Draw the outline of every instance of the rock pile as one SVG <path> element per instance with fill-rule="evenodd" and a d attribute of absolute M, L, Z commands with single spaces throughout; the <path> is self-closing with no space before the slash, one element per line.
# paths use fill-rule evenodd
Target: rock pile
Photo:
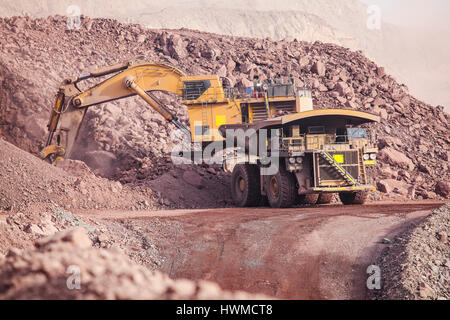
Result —
<path fill-rule="evenodd" d="M 174 299 L 181 300 L 204 299 L 268 299 L 261 295 L 252 295 L 242 292 L 229 292 L 221 290 L 219 286 L 213 283 L 204 281 L 172 280 L 160 272 L 152 271 L 129 261 L 127 257 L 116 250 L 95 249 L 85 229 L 80 228 L 62 232 L 50 237 L 42 239 L 36 242 L 36 248 L 20 252 L 16 250 L 9 251 L 5 258 L 0 258 L 0 299 L 106 299 L 110 300 L 139 299 Z"/>
<path fill-rule="evenodd" d="M 69 230 L 75 228 L 84 228 L 88 233 L 94 247 L 107 249 L 114 248 L 122 250 L 132 261 L 145 266 L 152 270 L 157 269 L 161 264 L 164 259 L 161 255 L 158 249 L 147 236 L 146 232 L 136 230 L 130 226 L 128 222 L 112 220 L 112 221 L 99 220 L 83 216 L 77 216 L 66 210 L 56 207 L 45 211 L 23 212 L 19 212 L 0 215 L 0 256 L 4 256 L 12 248 L 19 250 L 29 249 L 33 246 L 35 242 L 43 238 L 55 235 L 56 233 Z M 146 223 L 145 227 L 149 234 L 153 234 L 154 230 L 160 229 L 160 222 L 156 219 Z M 161 230 L 157 233 L 161 235 Z"/>
<path fill-rule="evenodd" d="M 404 85 L 399 84 L 381 68 L 360 54 L 332 44 L 291 41 L 274 41 L 223 36 L 187 30 L 150 30 L 138 25 L 123 24 L 113 20 L 82 18 L 81 29 L 68 30 L 65 18 L 56 16 L 45 19 L 17 18 L 0 19 L 0 31 L 2 38 L 0 45 L 0 134 L 13 143 L 36 154 L 44 141 L 44 130 L 58 83 L 64 78 L 84 73 L 92 68 L 139 58 L 150 61 L 167 62 L 182 68 L 191 74 L 215 73 L 228 77 L 240 86 L 248 86 L 256 74 L 262 79 L 293 76 L 298 87 L 312 86 L 316 108 L 352 108 L 380 114 L 383 123 L 377 128 L 380 150 L 380 165 L 374 175 L 380 182 L 378 186 L 382 197 L 396 195 L 405 198 L 431 199 L 448 196 L 450 142 L 449 115 L 440 108 L 430 106 L 412 97 Z M 174 129 L 136 98 L 92 108 L 88 113 L 85 125 L 81 134 L 79 157 L 95 169 L 96 153 L 102 152 L 101 158 L 109 157 L 114 170 L 103 174 L 109 175 L 123 182 L 149 181 L 173 170 L 173 165 L 166 155 L 171 149 L 170 133 Z M 187 122 L 186 109 L 171 96 L 164 95 L 160 97 L 169 108 Z"/>
<path fill-rule="evenodd" d="M 165 208 L 211 208 L 231 205 L 231 200 L 229 194 L 228 177 L 218 170 L 192 166 L 177 168 L 146 184 L 125 184 L 97 176 L 82 161 L 68 160 L 59 163 L 57 168 L 51 166 L 45 162 L 5 141 L 0 138 L 0 212 L 5 211 L 9 213 L 50 211 L 56 208 L 71 210 L 107 209 L 126 210 L 151 210 Z M 195 180 L 189 179 L 183 179 L 184 172 L 191 172 L 193 177 L 199 177 Z"/>
<path fill-rule="evenodd" d="M 141 210 L 161 207 L 158 203 L 160 197 L 147 188 L 124 186 L 118 182 L 95 176 L 84 163 L 77 161 L 65 161 L 60 168 L 55 168 L 43 161 L 0 139 L 0 211 L 17 212 L 23 210 L 29 212 L 52 209 L 56 206 L 67 209 L 108 209 Z"/>
<path fill-rule="evenodd" d="M 434 211 L 435 212 L 423 221 L 395 239 L 377 262 L 382 271 L 382 290 L 378 292 L 372 292 L 370 296 L 375 299 L 393 299 L 448 300 L 450 296 L 450 268 L 449 249 L 450 242 L 449 238 L 450 232 L 450 203 Z"/>

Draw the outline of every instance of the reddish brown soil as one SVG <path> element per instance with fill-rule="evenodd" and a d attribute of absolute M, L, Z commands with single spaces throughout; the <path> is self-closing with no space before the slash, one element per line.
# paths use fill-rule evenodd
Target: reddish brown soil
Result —
<path fill-rule="evenodd" d="M 331 206 L 277 210 L 264 208 L 257 209 L 182 210 L 170 212 L 80 212 L 81 216 L 122 223 L 126 221 L 128 230 L 148 230 L 140 235 L 151 240 L 162 256 L 160 269 L 174 279 L 184 278 L 196 280 L 201 279 L 214 281 L 227 290 L 242 290 L 253 293 L 262 293 L 279 298 L 296 299 L 363 299 L 366 295 L 366 268 L 373 263 L 385 245 L 380 242 L 384 238 L 391 239 L 414 223 L 420 221 L 441 204 L 436 202 L 410 202 L 406 203 L 380 203 L 363 206 Z M 158 231 L 145 229 L 154 220 L 158 221 Z"/>

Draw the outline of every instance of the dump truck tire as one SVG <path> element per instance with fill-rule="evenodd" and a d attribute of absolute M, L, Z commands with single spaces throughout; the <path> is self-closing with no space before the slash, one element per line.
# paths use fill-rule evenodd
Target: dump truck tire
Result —
<path fill-rule="evenodd" d="M 299 195 L 297 201 L 298 204 L 303 205 L 313 205 L 317 203 L 319 199 L 319 194 L 315 193 L 311 194 L 309 194 Z"/>
<path fill-rule="evenodd" d="M 281 168 L 276 175 L 268 176 L 265 179 L 265 189 L 267 194 L 268 202 L 272 208 L 285 208 L 292 207 L 295 203 L 296 198 L 297 194 L 296 181 L 295 176 L 291 173 Z"/>
<path fill-rule="evenodd" d="M 359 191 L 357 192 L 343 192 L 339 193 L 339 197 L 343 204 L 346 205 L 360 205 L 364 204 L 367 198 L 368 192 Z"/>
<path fill-rule="evenodd" d="M 321 193 L 318 198 L 317 203 L 318 204 L 330 204 L 333 199 L 334 195 L 333 193 Z"/>
<path fill-rule="evenodd" d="M 260 205 L 261 201 L 261 194 L 260 179 L 259 170 L 258 166 L 254 165 L 236 165 L 233 171 L 232 178 L 231 188 L 232 198 L 235 205 L 239 207 L 255 207 Z"/>

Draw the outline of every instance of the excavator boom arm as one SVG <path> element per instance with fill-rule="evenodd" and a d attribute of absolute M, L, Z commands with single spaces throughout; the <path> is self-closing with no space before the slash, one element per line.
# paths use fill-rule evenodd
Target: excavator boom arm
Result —
<path fill-rule="evenodd" d="M 190 131 L 168 110 L 158 100 L 151 92 L 156 91 L 166 91 L 182 96 L 183 92 L 183 79 L 187 75 L 182 71 L 167 64 L 145 63 L 125 63 L 96 70 L 88 74 L 64 81 L 58 93 L 55 105 L 51 115 L 48 127 L 49 133 L 45 147 L 41 154 L 44 159 L 54 155 L 54 162 L 64 157 L 69 157 L 75 143 L 80 128 L 88 108 L 103 103 L 117 100 L 137 95 L 141 98 L 168 121 L 172 123 L 190 135 Z M 78 83 L 85 80 L 109 75 L 115 74 L 104 81 L 84 91 L 78 90 Z"/>

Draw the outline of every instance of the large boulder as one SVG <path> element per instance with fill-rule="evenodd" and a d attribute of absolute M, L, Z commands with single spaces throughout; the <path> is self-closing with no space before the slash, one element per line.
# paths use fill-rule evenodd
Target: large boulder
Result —
<path fill-rule="evenodd" d="M 172 57 L 176 59 L 183 59 L 189 56 L 189 54 L 186 48 L 186 45 L 181 37 L 177 35 L 173 35 L 170 40 L 168 50 Z"/>
<path fill-rule="evenodd" d="M 324 63 L 320 61 L 318 61 L 312 66 L 311 71 L 315 73 L 321 77 L 324 77 L 326 73 L 326 67 Z"/>
<path fill-rule="evenodd" d="M 382 150 L 381 150 L 379 154 L 379 158 L 388 163 L 395 166 L 402 168 L 407 169 L 411 171 L 414 170 L 415 166 L 411 159 L 409 158 L 404 154 L 390 147 L 387 147 Z"/>
<path fill-rule="evenodd" d="M 216 74 L 221 77 L 226 77 L 228 72 L 227 67 L 224 65 L 221 66 L 217 69 Z"/>
<path fill-rule="evenodd" d="M 240 71 L 245 74 L 249 74 L 251 70 L 255 69 L 256 67 L 257 66 L 248 61 L 245 61 L 247 62 L 242 63 L 240 67 Z"/>
<path fill-rule="evenodd" d="M 346 82 L 341 81 L 336 84 L 334 89 L 340 94 L 338 95 L 344 96 L 346 95 L 348 91 L 348 86 Z"/>
<path fill-rule="evenodd" d="M 408 194 L 413 192 L 409 191 L 409 189 L 410 185 L 407 184 L 401 181 L 393 179 L 387 179 L 385 180 L 381 180 L 377 182 L 377 189 L 381 192 L 389 194 L 394 192 L 395 193 L 402 195 L 408 195 Z"/>
<path fill-rule="evenodd" d="M 440 181 L 442 182 L 438 182 L 435 187 L 435 193 L 445 198 L 449 198 L 450 194 L 450 183 L 447 181 Z"/>

